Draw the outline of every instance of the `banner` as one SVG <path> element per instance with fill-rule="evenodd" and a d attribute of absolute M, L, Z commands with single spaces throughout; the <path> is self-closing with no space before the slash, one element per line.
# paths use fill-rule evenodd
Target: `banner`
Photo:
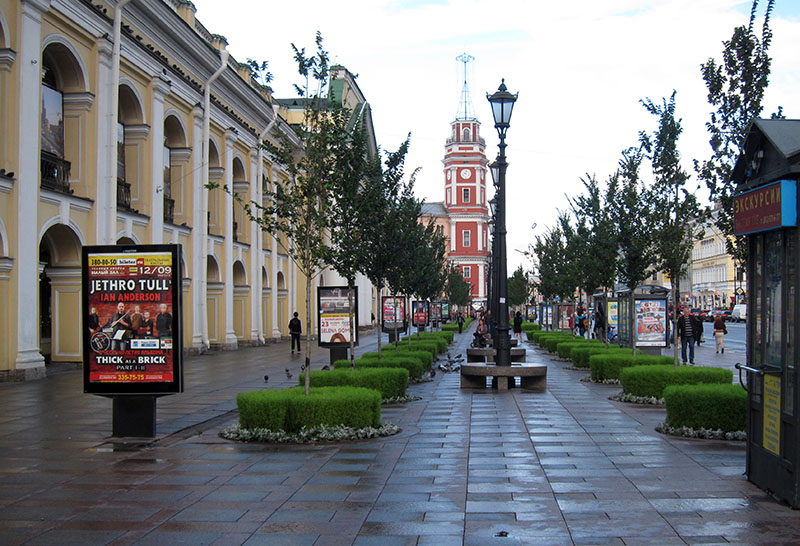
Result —
<path fill-rule="evenodd" d="M 635 304 L 636 336 L 636 342 L 637 346 L 645 346 L 666 347 L 667 315 L 667 303 L 665 299 L 636 299 Z"/>
<path fill-rule="evenodd" d="M 407 330 L 406 305 L 406 301 L 405 297 L 382 296 L 382 309 L 381 313 L 382 319 L 382 331 L 389 333 L 395 332 L 395 325 L 398 332 L 404 332 Z"/>
<path fill-rule="evenodd" d="M 414 326 L 424 326 L 428 324 L 429 318 L 429 309 L 427 301 L 412 301 L 412 321 Z"/>
<path fill-rule="evenodd" d="M 534 322 L 536 318 L 536 306 L 534 305 L 527 305 L 526 308 L 526 321 L 530 322 Z"/>
<path fill-rule="evenodd" d="M 84 247 L 82 258 L 84 337 L 84 392 L 100 394 L 138 394 L 182 392 L 182 362 L 180 245 L 137 245 Z"/>
<path fill-rule="evenodd" d="M 451 319 L 450 306 L 449 302 L 445 301 L 441 302 L 441 316 L 442 320 L 447 321 Z"/>
<path fill-rule="evenodd" d="M 318 287 L 318 317 L 319 347 L 326 347 L 349 346 L 351 338 L 350 333 L 350 306 L 348 296 L 348 287 Z M 353 322 L 355 333 L 354 343 L 358 346 L 358 316 L 357 312 L 358 306 L 358 297 L 357 290 L 353 289 L 353 303 L 355 311 Z"/>
<path fill-rule="evenodd" d="M 439 302 L 430 302 L 430 316 L 431 322 L 437 323 L 441 321 L 442 311 L 442 304 Z"/>

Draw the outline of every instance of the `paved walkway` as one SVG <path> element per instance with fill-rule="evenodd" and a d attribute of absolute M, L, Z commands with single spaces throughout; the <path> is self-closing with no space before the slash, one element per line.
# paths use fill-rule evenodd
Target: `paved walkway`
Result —
<path fill-rule="evenodd" d="M 186 358 L 186 393 L 158 400 L 158 438 L 150 445 L 111 442 L 111 401 L 83 393 L 80 369 L 64 370 L 40 381 L 0 386 L 0 544 L 231 545 L 324 545 L 647 544 L 797 544 L 800 540 L 800 514 L 776 503 L 744 478 L 744 443 L 674 439 L 657 434 L 653 427 L 664 419 L 664 409 L 626 405 L 607 400 L 619 388 L 580 382 L 581 373 L 528 345 L 528 361 L 549 364 L 547 393 L 460 391 L 458 374 L 437 374 L 433 382 L 410 387 L 421 401 L 383 408 L 384 420 L 399 424 L 404 432 L 391 438 L 344 444 L 285 446 L 231 443 L 218 437 L 219 430 L 235 421 L 235 393 L 264 387 L 263 374 L 269 374 L 269 389 L 296 384 L 282 371 L 288 366 L 296 375 L 302 357 L 290 356 L 288 341 L 271 346 Z M 742 355 L 715 355 L 712 348 L 701 347 L 696 362 L 729 367 Z M 467 333 L 457 337 L 453 352 L 464 352 L 471 336 Z M 374 335 L 364 335 L 359 353 L 375 349 Z M 327 360 L 327 353 L 315 348 L 315 368 Z"/>

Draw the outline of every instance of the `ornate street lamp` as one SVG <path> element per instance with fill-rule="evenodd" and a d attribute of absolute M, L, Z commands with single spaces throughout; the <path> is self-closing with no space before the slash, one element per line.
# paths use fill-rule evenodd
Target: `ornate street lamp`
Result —
<path fill-rule="evenodd" d="M 511 366 L 511 343 L 509 334 L 508 303 L 506 239 L 506 222 L 505 218 L 506 210 L 505 181 L 507 166 L 505 151 L 506 146 L 505 139 L 510 124 L 510 120 L 514 104 L 518 96 L 508 92 L 503 79 L 497 91 L 491 95 L 487 94 L 487 98 L 491 105 L 496 129 L 500 140 L 498 157 L 495 163 L 497 168 L 490 167 L 493 175 L 496 188 L 497 212 L 495 230 L 495 243 L 496 267 L 495 277 L 497 281 L 494 297 L 497 302 L 496 326 L 495 349 L 496 355 L 495 364 L 499 366 Z"/>
<path fill-rule="evenodd" d="M 496 247 L 497 215 L 497 201 L 495 196 L 489 202 L 491 217 L 490 223 L 491 239 L 490 264 L 489 271 L 489 281 L 490 289 L 487 294 L 487 308 L 490 313 L 487 323 L 487 327 L 489 327 L 494 346 L 496 339 L 496 321 L 498 310 L 496 303 L 497 283 L 497 251 Z M 495 163 L 489 164 L 490 172 L 494 173 Z"/>

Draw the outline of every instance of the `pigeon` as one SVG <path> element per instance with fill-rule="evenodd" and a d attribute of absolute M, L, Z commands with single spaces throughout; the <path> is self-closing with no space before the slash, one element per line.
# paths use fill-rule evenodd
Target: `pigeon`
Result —
<path fill-rule="evenodd" d="M 269 378 L 269 376 L 268 375 L 264 375 L 264 379 L 265 383 L 268 382 Z"/>
<path fill-rule="evenodd" d="M 305 364 L 302 364 L 300 370 L 301 368 L 301 372 L 305 371 Z"/>
<path fill-rule="evenodd" d="M 435 377 L 436 373 L 435 369 L 431 369 L 429 374 L 431 378 Z"/>
<path fill-rule="evenodd" d="M 328 371 L 330 370 L 330 366 L 328 365 L 326 365 L 321 368 L 324 371 Z"/>
<path fill-rule="evenodd" d="M 290 379 L 293 377 L 287 367 L 285 370 L 285 371 L 287 378 Z"/>

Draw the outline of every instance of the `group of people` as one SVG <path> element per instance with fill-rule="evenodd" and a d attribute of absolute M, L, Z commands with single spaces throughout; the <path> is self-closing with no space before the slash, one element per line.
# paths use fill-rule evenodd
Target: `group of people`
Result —
<path fill-rule="evenodd" d="M 475 347 L 485 347 L 488 343 L 491 332 L 491 310 L 479 310 L 476 317 L 478 321 L 472 345 Z M 522 341 L 522 331 L 523 317 L 518 310 L 513 317 L 512 328 L 514 338 L 518 339 L 521 344 Z M 459 334 L 461 331 L 461 322 L 459 322 Z"/>
<path fill-rule="evenodd" d="M 112 343 L 112 350 L 125 350 L 130 339 L 139 339 L 172 337 L 172 315 L 168 311 L 167 303 L 160 303 L 155 320 L 152 319 L 150 309 L 142 310 L 140 305 L 134 305 L 132 310 L 126 310 L 124 302 L 119 302 L 115 313 L 101 326 L 101 321 L 96 307 L 91 307 L 88 322 L 88 327 L 92 335 L 102 329 L 111 329 Z"/>
<path fill-rule="evenodd" d="M 698 317 L 690 312 L 688 307 L 683 307 L 682 314 L 677 321 L 677 330 L 678 338 L 681 344 L 681 359 L 683 364 L 686 365 L 688 355 L 688 363 L 694 366 L 694 350 L 695 344 L 699 346 L 703 336 L 703 321 Z M 715 340 L 717 354 L 724 353 L 724 337 L 727 333 L 727 328 L 721 316 L 714 316 L 713 333 Z"/>

